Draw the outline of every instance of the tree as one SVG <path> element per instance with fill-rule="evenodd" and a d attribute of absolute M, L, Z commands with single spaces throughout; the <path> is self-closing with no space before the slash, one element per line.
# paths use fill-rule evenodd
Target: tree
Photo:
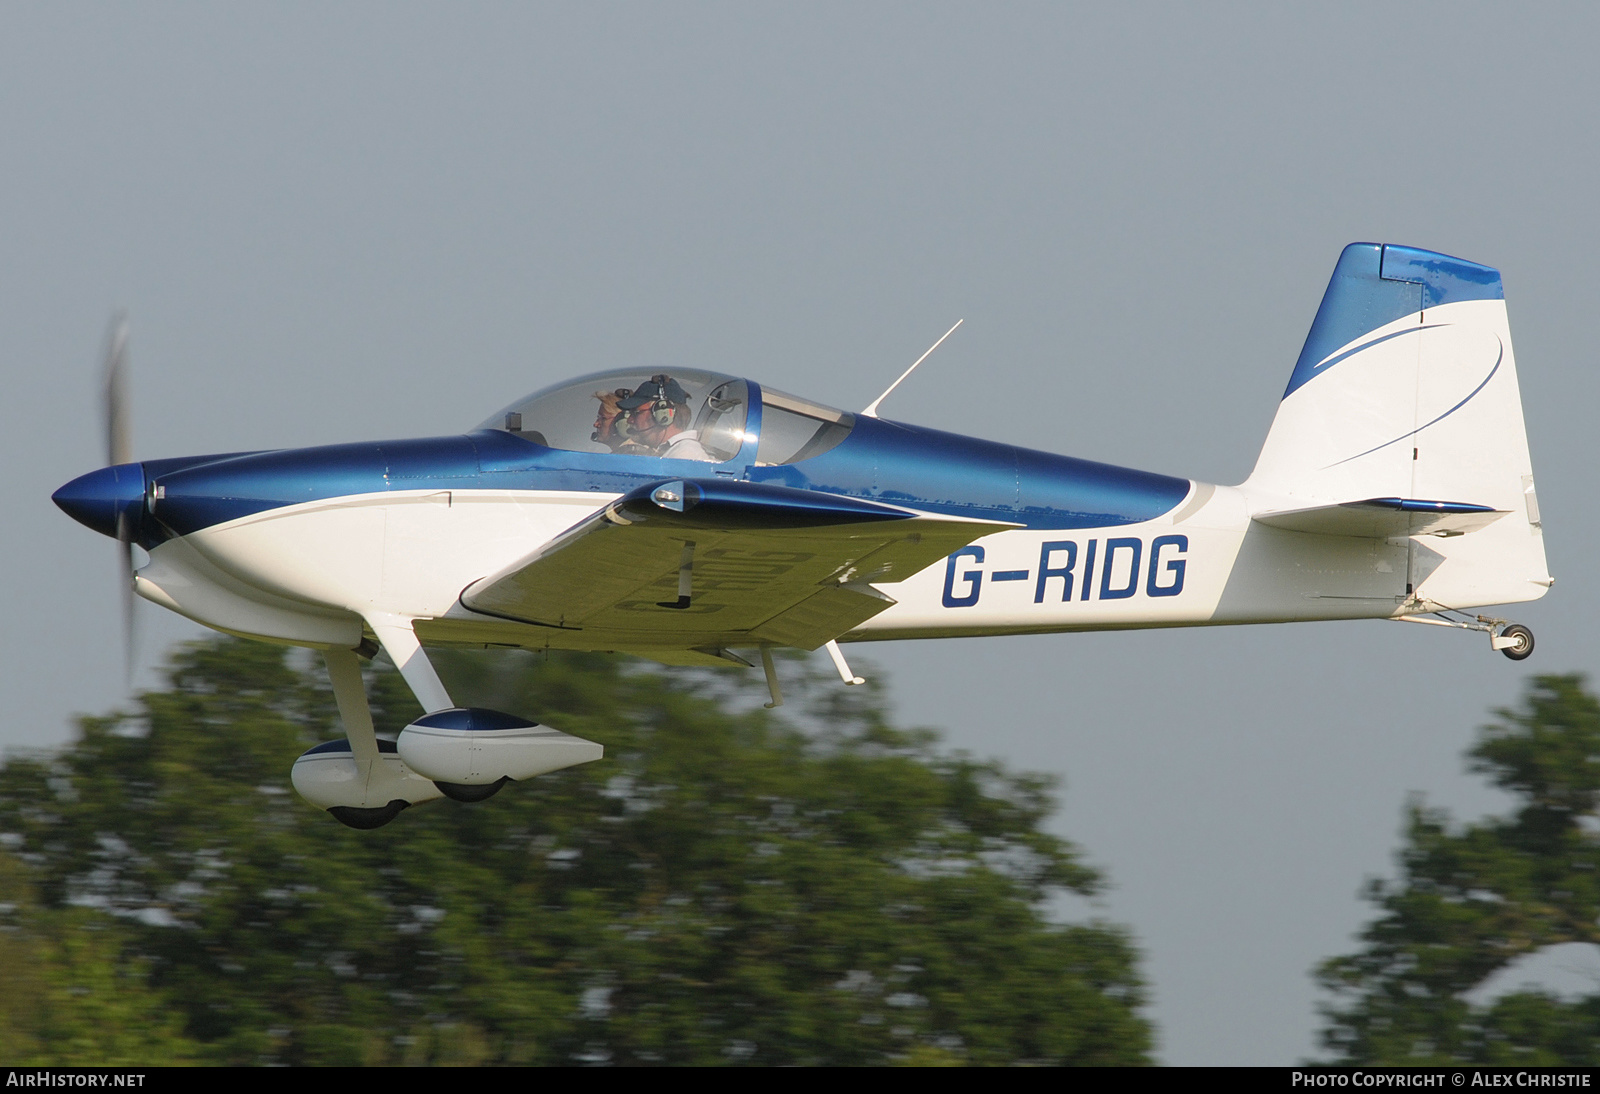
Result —
<path fill-rule="evenodd" d="M 1521 799 L 1513 814 L 1459 827 L 1442 811 L 1412 803 L 1398 882 L 1371 881 L 1366 896 L 1381 912 L 1362 934 L 1364 950 L 1325 962 L 1318 976 L 1338 1001 L 1328 1009 L 1323 1041 L 1342 1063 L 1600 1064 L 1600 995 L 1569 1002 L 1543 991 L 1521 991 L 1480 1006 L 1467 998 L 1477 986 L 1518 958 L 1555 944 L 1600 942 L 1600 703 L 1576 675 L 1532 679 L 1522 709 L 1498 711 L 1499 723 L 1484 728 L 1469 755 L 1470 769 Z"/>
<path fill-rule="evenodd" d="M 1041 910 L 1056 892 L 1094 893 L 1101 882 L 1068 844 L 1040 830 L 1053 807 L 1049 780 L 938 751 L 932 733 L 892 728 L 873 690 L 799 685 L 801 725 L 760 708 L 765 689 L 737 672 L 659 672 L 613 657 L 480 654 L 439 659 L 454 694 L 603 742 L 607 759 L 510 787 L 487 803 L 418 806 L 379 832 L 348 831 L 287 790 L 288 766 L 310 744 L 339 735 L 321 666 L 270 647 L 220 639 L 184 648 L 172 660 L 168 688 L 140 696 L 137 712 L 82 720 L 80 740 L 54 757 L 10 760 L 0 771 L 0 821 L 50 914 L 90 916 L 116 929 L 121 967 L 145 971 L 139 988 L 161 995 L 205 1060 L 229 1063 L 618 1063 L 1147 1062 L 1150 1040 L 1134 949 L 1124 931 L 1102 923 L 1053 924 Z M 394 672 L 375 671 L 369 680 L 379 730 L 398 731 L 418 710 Z"/>
<path fill-rule="evenodd" d="M 0 1059 L 13 1066 L 60 1065 L 128 1066 L 146 1062 L 183 1063 L 194 1059 L 199 1048 L 181 1035 L 181 1020 L 146 983 L 146 969 L 125 950 L 123 925 L 84 909 L 69 909 L 50 914 L 38 907 L 28 884 L 26 868 L 12 856 L 0 850 Z"/>

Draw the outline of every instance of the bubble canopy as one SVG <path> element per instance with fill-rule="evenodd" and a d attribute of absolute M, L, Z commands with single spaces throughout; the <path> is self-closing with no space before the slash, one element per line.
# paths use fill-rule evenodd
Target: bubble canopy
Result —
<path fill-rule="evenodd" d="M 715 462 L 731 461 L 747 443 L 758 439 L 750 429 L 761 422 L 756 464 L 794 463 L 829 450 L 850 434 L 855 416 L 803 399 L 766 389 L 737 377 L 702 370 L 644 368 L 598 372 L 548 387 L 507 406 L 478 427 L 506 431 L 548 448 L 589 453 L 670 457 Z M 761 400 L 763 413 L 758 417 L 748 413 L 752 396 Z"/>

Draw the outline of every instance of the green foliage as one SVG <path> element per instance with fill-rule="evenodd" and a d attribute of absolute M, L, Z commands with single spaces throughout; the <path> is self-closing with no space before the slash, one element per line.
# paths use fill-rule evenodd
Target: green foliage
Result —
<path fill-rule="evenodd" d="M 1093 893 L 1099 881 L 1066 843 L 1040 830 L 1053 807 L 1049 781 L 936 750 L 933 735 L 890 727 L 872 690 L 785 684 L 805 729 L 760 709 L 760 679 L 735 672 L 655 672 L 615 658 L 475 654 L 437 658 L 457 700 L 520 713 L 606 745 L 605 760 L 513 786 L 485 804 L 429 803 L 374 833 L 347 830 L 288 791 L 288 767 L 312 743 L 341 735 L 321 666 L 271 647 L 219 639 L 177 653 L 168 690 L 142 695 L 138 713 L 83 720 L 79 742 L 50 759 L 13 759 L 0 769 L 0 820 L 64 940 L 99 932 L 104 945 L 81 958 L 109 1003 L 104 1025 L 146 1025 L 145 1047 L 219 1063 L 1144 1063 L 1151 1043 L 1133 949 L 1124 932 L 1104 924 L 1054 925 L 1040 910 L 1058 892 Z M 396 731 L 418 712 L 395 673 L 375 672 L 368 681 L 380 730 Z M 50 1031 L 28 1030 L 46 1056 L 63 1043 Z M 177 1021 L 139 1009 L 157 997 Z"/>
<path fill-rule="evenodd" d="M 125 932 L 119 923 L 79 908 L 49 914 L 38 907 L 28 885 L 26 869 L 11 855 L 0 852 L 0 1058 L 12 1065 L 125 1066 L 192 1062 L 199 1048 L 180 1034 L 181 1016 L 165 1006 L 165 1001 L 146 985 L 146 969 L 126 948 Z"/>
<path fill-rule="evenodd" d="M 1371 882 L 1367 894 L 1381 914 L 1363 933 L 1363 951 L 1324 963 L 1319 979 L 1339 1000 L 1329 1011 L 1324 1043 L 1344 1063 L 1600 1064 L 1600 995 L 1569 1002 L 1542 992 L 1522 991 L 1479 1006 L 1468 998 L 1472 991 L 1517 958 L 1560 943 L 1600 943 L 1600 703 L 1577 676 L 1545 676 L 1532 680 L 1522 709 L 1497 711 L 1501 723 L 1484 728 L 1469 755 L 1471 768 L 1521 800 L 1514 814 L 1456 828 L 1446 813 L 1412 803 L 1398 883 Z"/>

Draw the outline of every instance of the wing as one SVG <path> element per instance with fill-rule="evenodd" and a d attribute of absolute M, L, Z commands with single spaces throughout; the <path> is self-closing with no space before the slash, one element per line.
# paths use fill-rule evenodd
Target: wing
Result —
<path fill-rule="evenodd" d="M 933 515 L 861 499 L 734 480 L 681 480 L 640 487 L 564 533 L 533 554 L 469 586 L 459 599 L 471 611 L 534 624 L 585 631 L 595 642 L 620 648 L 717 646 L 768 643 L 814 649 L 895 603 L 872 584 L 902 581 L 976 539 L 1015 525 Z"/>

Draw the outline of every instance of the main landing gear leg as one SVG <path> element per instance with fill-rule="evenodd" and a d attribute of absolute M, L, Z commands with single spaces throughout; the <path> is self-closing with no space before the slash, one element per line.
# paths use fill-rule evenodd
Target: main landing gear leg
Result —
<path fill-rule="evenodd" d="M 353 650 L 333 649 L 323 653 L 340 716 L 352 753 L 364 780 L 370 778 L 370 772 L 380 755 L 358 656 Z"/>
<path fill-rule="evenodd" d="M 417 639 L 411 620 L 400 616 L 374 615 L 367 619 L 383 648 L 389 655 L 426 713 L 451 709 L 454 705 Z"/>
<path fill-rule="evenodd" d="M 339 704 L 339 715 L 350 750 L 348 763 L 355 763 L 355 782 L 342 784 L 347 790 L 339 789 L 339 779 L 319 785 L 322 790 L 334 789 L 334 800 L 354 801 L 354 805 L 329 805 L 327 800 L 319 801 L 338 822 L 352 828 L 382 828 L 414 802 L 437 796 L 437 790 L 399 768 L 394 758 L 384 761 L 373 726 L 373 711 L 366 701 L 366 686 L 362 679 L 362 662 L 353 649 L 329 649 L 322 654 L 333 689 L 333 701 Z M 337 755 L 320 758 L 316 766 L 339 763 Z M 297 780 L 301 775 L 301 766 L 297 762 L 293 769 Z M 319 752 L 315 748 L 301 760 L 314 757 Z M 305 774 L 319 782 L 312 770 Z M 323 768 L 323 778 L 334 772 Z M 308 793 L 296 781 L 296 789 Z M 313 797 L 323 797 L 311 789 Z"/>

